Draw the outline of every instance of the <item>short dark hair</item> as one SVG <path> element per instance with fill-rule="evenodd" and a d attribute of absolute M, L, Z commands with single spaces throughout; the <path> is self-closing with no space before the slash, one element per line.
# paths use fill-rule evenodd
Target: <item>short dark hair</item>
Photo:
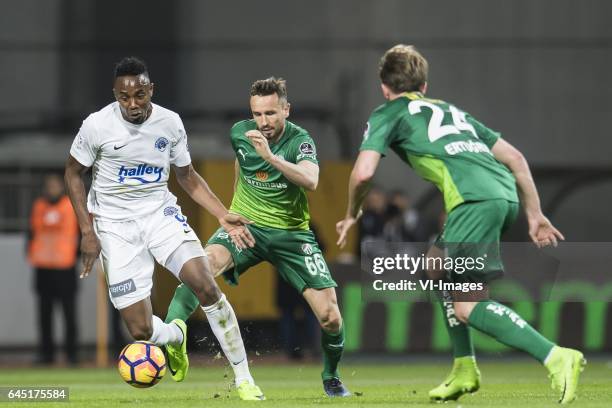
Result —
<path fill-rule="evenodd" d="M 123 76 L 137 76 L 143 74 L 149 78 L 149 75 L 146 63 L 141 59 L 137 57 L 131 56 L 129 57 L 125 57 L 117 63 L 116 63 L 115 67 L 114 76 L 115 78 Z"/>
<path fill-rule="evenodd" d="M 270 78 L 255 81 L 251 86 L 250 95 L 253 96 L 265 96 L 275 94 L 277 94 L 279 100 L 287 101 L 286 81 L 282 78 L 268 77 Z"/>
<path fill-rule="evenodd" d="M 428 65 L 427 61 L 418 51 L 414 46 L 409 45 L 399 44 L 388 50 L 380 60 L 379 69 L 379 75 L 382 83 L 389 87 L 395 93 L 409 92 L 418 91 L 421 86 L 428 81 Z"/>

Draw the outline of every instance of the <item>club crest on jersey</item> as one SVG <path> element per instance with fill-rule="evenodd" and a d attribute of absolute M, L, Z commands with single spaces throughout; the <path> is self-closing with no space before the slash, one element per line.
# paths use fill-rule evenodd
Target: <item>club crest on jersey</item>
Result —
<path fill-rule="evenodd" d="M 182 224 L 183 230 L 184 233 L 188 233 L 191 232 L 191 228 L 189 226 L 187 222 L 187 217 L 183 215 L 179 212 L 178 208 L 174 207 L 166 207 L 164 210 L 164 215 L 169 216 L 174 215 L 174 219 L 180 223 Z M 168 209 L 168 213 L 166 213 L 167 211 Z"/>
<path fill-rule="evenodd" d="M 266 171 L 257 171 L 256 174 L 257 179 L 261 181 L 265 181 L 268 179 L 269 175 Z"/>
<path fill-rule="evenodd" d="M 300 160 L 304 157 L 307 157 L 314 158 L 316 153 L 314 147 L 311 143 L 307 142 L 302 142 L 299 147 L 298 150 L 299 152 L 296 158 L 296 160 Z"/>
<path fill-rule="evenodd" d="M 307 255 L 312 255 L 313 251 L 313 249 L 311 245 L 307 243 L 303 244 L 302 244 L 301 248 L 303 252 Z"/>
<path fill-rule="evenodd" d="M 165 150 L 169 143 L 168 139 L 165 138 L 165 137 L 161 137 L 157 139 L 155 143 L 155 148 L 161 152 L 165 151 Z"/>
<path fill-rule="evenodd" d="M 305 155 L 309 155 L 314 154 L 314 149 L 313 145 L 308 142 L 304 142 L 300 144 L 299 149 L 300 152 Z"/>
<path fill-rule="evenodd" d="M 121 166 L 118 172 L 118 182 L 124 184 L 129 184 L 134 185 L 139 183 L 144 184 L 152 183 L 160 181 L 162 176 L 163 167 L 156 167 L 145 164 L 141 164 L 136 167 L 129 167 Z M 138 183 L 130 182 L 132 180 L 136 181 Z"/>
<path fill-rule="evenodd" d="M 163 212 L 164 216 L 172 216 L 178 214 L 178 208 L 170 206 L 165 208 L 164 208 Z"/>

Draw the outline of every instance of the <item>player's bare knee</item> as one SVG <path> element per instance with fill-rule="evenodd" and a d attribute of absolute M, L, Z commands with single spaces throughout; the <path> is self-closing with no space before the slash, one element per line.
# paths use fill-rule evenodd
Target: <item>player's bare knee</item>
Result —
<path fill-rule="evenodd" d="M 465 324 L 467 324 L 473 307 L 471 302 L 454 302 L 455 315 L 459 321 Z"/>
<path fill-rule="evenodd" d="M 321 319 L 321 328 L 327 332 L 333 333 L 337 333 L 341 328 L 342 320 L 340 314 L 335 312 L 326 313 Z"/>
<path fill-rule="evenodd" d="M 328 320 L 323 327 L 324 330 L 331 333 L 336 333 L 340 331 L 341 325 L 341 319 L 339 318 L 335 318 Z"/>
<path fill-rule="evenodd" d="M 458 320 L 462 323 L 467 324 L 469 316 L 464 313 L 460 312 L 456 312 L 456 316 Z"/>

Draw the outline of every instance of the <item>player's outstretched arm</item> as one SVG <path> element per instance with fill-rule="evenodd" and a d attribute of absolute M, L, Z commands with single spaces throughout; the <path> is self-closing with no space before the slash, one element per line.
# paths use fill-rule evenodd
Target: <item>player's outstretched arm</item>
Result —
<path fill-rule="evenodd" d="M 228 233 L 234 244 L 243 249 L 254 246 L 255 242 L 253 236 L 245 225 L 252 222 L 239 215 L 229 213 L 223 204 L 211 190 L 206 182 L 195 170 L 191 164 L 183 167 L 174 167 L 177 180 L 181 186 L 197 204 L 201 206 L 217 218 L 220 224 Z"/>
<path fill-rule="evenodd" d="M 87 209 L 85 187 L 81 176 L 88 170 L 88 167 L 84 166 L 70 155 L 67 160 L 65 166 L 65 174 L 64 176 L 66 189 L 77 217 L 81 233 L 81 244 L 80 248 L 84 267 L 79 278 L 84 278 L 88 275 L 100 253 L 101 247 L 93 228 L 93 224 Z"/>
<path fill-rule="evenodd" d="M 361 208 L 370 186 L 371 181 L 374 175 L 380 160 L 381 154 L 375 151 L 367 150 L 363 150 L 359 155 L 352 170 L 349 181 L 348 194 L 348 204 L 345 218 L 336 224 L 336 229 L 339 236 L 337 243 L 342 249 L 346 244 L 347 234 L 350 229 L 357 221 L 361 214 Z"/>
<path fill-rule="evenodd" d="M 515 177 L 519 193 L 527 218 L 529 226 L 529 234 L 533 242 L 539 247 L 543 247 L 551 245 L 556 246 L 558 240 L 565 240 L 564 236 L 557 230 L 542 212 L 539 195 L 526 159 L 521 152 L 506 141 L 500 138 L 493 146 L 492 151 L 495 158 L 509 168 Z"/>
<path fill-rule="evenodd" d="M 300 161 L 297 164 L 286 161 L 275 155 L 271 151 L 267 139 L 257 130 L 252 130 L 245 133 L 253 145 L 257 153 L 266 161 L 278 170 L 289 180 L 293 183 L 310 191 L 316 190 L 319 178 L 319 166 L 312 162 L 305 160 Z"/>

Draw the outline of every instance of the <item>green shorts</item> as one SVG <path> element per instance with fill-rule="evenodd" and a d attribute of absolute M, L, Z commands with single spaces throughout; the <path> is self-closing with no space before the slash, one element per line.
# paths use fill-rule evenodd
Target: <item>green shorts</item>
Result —
<path fill-rule="evenodd" d="M 468 267 L 462 266 L 460 274 L 456 268 L 448 273 L 449 280 L 456 282 L 488 282 L 503 275 L 503 264 L 500 251 L 500 244 L 501 236 L 516 220 L 519 210 L 519 203 L 499 199 L 483 201 L 463 203 L 450 212 L 441 234 L 438 238 L 436 245 L 445 249 L 446 255 L 458 262 L 465 264 L 467 259 L 472 259 Z"/>
<path fill-rule="evenodd" d="M 224 272 L 223 276 L 227 282 L 234 285 L 238 284 L 239 276 L 249 268 L 263 261 L 268 261 L 275 267 L 284 279 L 301 293 L 307 288 L 321 289 L 338 286 L 331 275 L 314 235 L 311 230 L 286 230 L 250 225 L 248 227 L 256 242 L 254 248 L 242 249 L 236 248 L 226 232 L 221 228 L 217 230 L 209 240 L 207 244 L 217 244 L 222 245 L 230 251 L 235 267 Z"/>

